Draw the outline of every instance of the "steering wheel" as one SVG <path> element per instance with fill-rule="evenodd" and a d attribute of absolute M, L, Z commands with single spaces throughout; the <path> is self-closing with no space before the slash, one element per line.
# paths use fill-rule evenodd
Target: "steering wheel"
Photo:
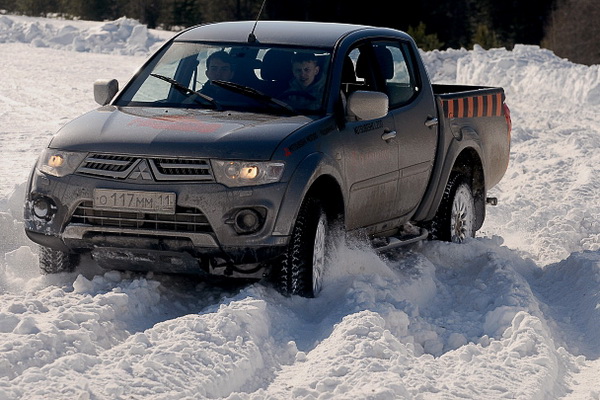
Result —
<path fill-rule="evenodd" d="M 293 91 L 288 91 L 279 96 L 280 99 L 284 101 L 287 99 L 288 100 L 294 97 L 300 97 L 306 99 L 310 101 L 315 101 L 319 100 L 316 97 L 309 93 L 305 91 L 299 90 L 291 90 Z"/>

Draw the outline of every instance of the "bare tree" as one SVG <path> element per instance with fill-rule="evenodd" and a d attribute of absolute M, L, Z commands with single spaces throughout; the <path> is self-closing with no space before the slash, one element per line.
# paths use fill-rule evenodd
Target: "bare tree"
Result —
<path fill-rule="evenodd" d="M 202 8 L 202 14 L 206 22 L 212 22 L 234 20 L 251 20 L 255 19 L 261 6 L 261 0 L 198 0 Z"/>
<path fill-rule="evenodd" d="M 589 65 L 600 64 L 600 9 L 597 4 L 597 0 L 559 0 L 548 21 L 542 45 L 554 51 L 558 56 L 566 58 L 574 62 Z"/>

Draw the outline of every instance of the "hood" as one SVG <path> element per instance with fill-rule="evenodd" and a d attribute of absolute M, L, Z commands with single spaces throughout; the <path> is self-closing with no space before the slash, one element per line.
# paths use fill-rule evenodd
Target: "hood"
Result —
<path fill-rule="evenodd" d="M 166 108 L 150 108 L 106 106 L 90 112 L 72 121 L 63 127 L 52 140 L 50 147 L 74 151 L 99 152 L 123 154 L 174 156 L 233 159 L 268 160 L 282 140 L 291 133 L 313 120 L 305 116 L 280 116 L 229 111 L 199 110 L 189 110 Z"/>

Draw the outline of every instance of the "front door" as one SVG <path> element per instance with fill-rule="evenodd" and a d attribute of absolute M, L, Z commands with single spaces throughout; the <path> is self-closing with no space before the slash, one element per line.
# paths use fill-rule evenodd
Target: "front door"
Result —
<path fill-rule="evenodd" d="M 342 136 L 346 144 L 344 154 L 344 165 L 349 191 L 346 213 L 346 229 L 354 229 L 372 225 L 392 219 L 396 212 L 397 187 L 399 176 L 399 161 L 398 142 L 394 140 L 386 140 L 386 134 L 393 133 L 395 128 L 395 123 L 393 115 L 389 114 L 385 118 L 365 121 L 348 121 Z M 352 82 L 345 82 L 345 95 L 349 95 L 355 90 L 374 90 L 375 84 L 371 76 L 362 75 L 357 68 L 366 56 L 369 51 L 362 47 L 357 47 L 350 52 L 347 59 L 352 61 L 352 68 L 356 68 L 356 75 L 352 75 Z"/>

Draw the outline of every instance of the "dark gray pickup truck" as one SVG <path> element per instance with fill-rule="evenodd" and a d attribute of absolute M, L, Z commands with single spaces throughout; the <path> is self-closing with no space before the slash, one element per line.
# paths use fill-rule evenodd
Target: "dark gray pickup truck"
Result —
<path fill-rule="evenodd" d="M 26 235 L 40 245 L 40 266 L 46 274 L 74 270 L 81 254 L 88 252 L 103 268 L 217 275 L 252 278 L 270 277 L 280 292 L 312 297 L 320 290 L 331 233 L 335 229 L 368 237 L 382 250 L 427 238 L 460 242 L 473 235 L 483 225 L 486 204 L 496 202 L 486 194 L 504 176 L 509 158 L 511 121 L 502 88 L 431 85 L 414 41 L 406 34 L 392 29 L 343 24 L 263 21 L 221 23 L 194 27 L 178 34 L 149 59 L 121 91 L 115 79 L 95 82 L 94 97 L 103 106 L 66 124 L 51 141 L 31 173 L 25 209 Z"/>

